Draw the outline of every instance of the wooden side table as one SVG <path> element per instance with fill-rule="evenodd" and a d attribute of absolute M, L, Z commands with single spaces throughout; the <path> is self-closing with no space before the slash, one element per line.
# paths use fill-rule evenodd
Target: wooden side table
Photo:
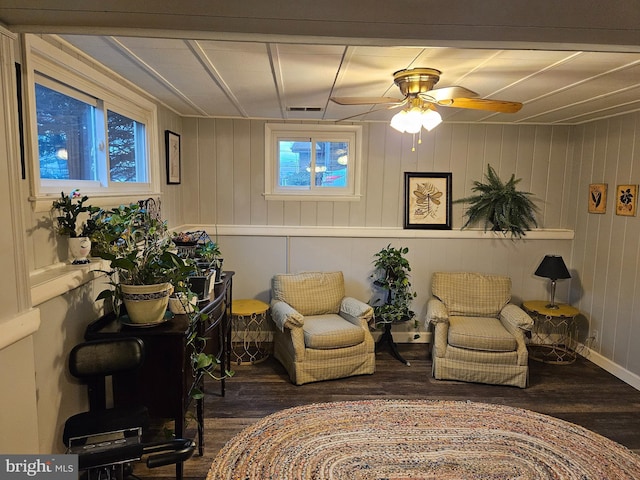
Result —
<path fill-rule="evenodd" d="M 267 327 L 267 313 L 269 305 L 259 300 L 253 299 L 239 299 L 232 302 L 232 315 L 233 319 L 232 336 L 232 345 L 233 361 L 239 365 L 246 364 L 254 364 L 265 360 L 270 356 L 264 344 L 269 339 L 269 330 Z"/>
<path fill-rule="evenodd" d="M 554 309 L 547 307 L 548 301 L 525 301 L 522 305 L 523 309 L 533 318 L 534 324 L 531 334 L 531 340 L 528 346 L 530 357 L 535 360 L 552 364 L 569 364 L 575 362 L 577 354 L 572 348 L 575 337 L 575 318 L 580 313 L 578 309 L 566 304 L 557 304 L 558 308 Z"/>

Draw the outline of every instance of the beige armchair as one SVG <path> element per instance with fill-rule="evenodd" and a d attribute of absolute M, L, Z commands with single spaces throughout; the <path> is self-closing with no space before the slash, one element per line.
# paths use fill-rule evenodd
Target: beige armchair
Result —
<path fill-rule="evenodd" d="M 523 388 L 528 385 L 528 356 L 524 333 L 532 328 L 533 321 L 520 307 L 509 303 L 511 298 L 511 278 L 503 276 L 474 273 L 453 273 L 437 272 L 433 274 L 432 285 L 433 298 L 428 301 L 426 322 L 428 327 L 433 329 L 432 361 L 434 378 L 515 386 Z"/>
<path fill-rule="evenodd" d="M 292 382 L 298 385 L 323 380 L 341 378 L 354 375 L 371 374 L 375 372 L 375 346 L 368 324 L 374 312 L 369 305 L 354 298 L 345 296 L 343 272 L 308 272 L 298 274 L 278 274 L 273 277 L 272 284 L 271 315 L 276 327 L 274 333 L 274 356 L 286 369 Z"/>

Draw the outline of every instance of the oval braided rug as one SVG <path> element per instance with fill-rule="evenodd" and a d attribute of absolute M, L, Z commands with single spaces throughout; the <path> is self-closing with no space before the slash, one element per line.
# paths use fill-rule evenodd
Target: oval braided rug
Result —
<path fill-rule="evenodd" d="M 640 479 L 640 457 L 621 445 L 575 424 L 523 409 L 482 403 L 445 401 L 407 401 L 374 400 L 315 404 L 286 409 L 271 415 L 246 428 L 231 439 L 216 457 L 206 480 L 285 480 L 314 479 L 318 480 L 501 479 L 612 479 Z"/>

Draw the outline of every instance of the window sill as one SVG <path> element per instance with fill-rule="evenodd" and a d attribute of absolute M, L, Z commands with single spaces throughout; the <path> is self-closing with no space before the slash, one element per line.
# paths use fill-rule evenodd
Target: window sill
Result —
<path fill-rule="evenodd" d="M 90 198 L 89 204 L 93 206 L 104 208 L 109 208 L 113 206 L 124 205 L 135 203 L 142 199 L 153 198 L 157 198 L 162 195 L 156 192 L 136 193 L 126 194 L 121 193 L 110 195 L 87 194 Z M 33 212 L 49 212 L 52 208 L 52 203 L 59 198 L 59 194 L 55 195 L 48 195 L 29 198 Z"/>
<path fill-rule="evenodd" d="M 97 270 L 107 270 L 109 267 L 109 262 L 98 258 L 93 258 L 90 263 L 85 265 L 57 264 L 41 269 L 34 271 L 30 273 L 31 295 L 32 306 L 36 306 L 72 290 L 93 280 L 99 274 Z"/>

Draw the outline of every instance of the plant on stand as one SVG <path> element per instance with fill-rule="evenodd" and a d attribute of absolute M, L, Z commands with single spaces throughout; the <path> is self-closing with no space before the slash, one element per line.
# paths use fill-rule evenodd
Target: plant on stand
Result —
<path fill-rule="evenodd" d="M 90 217 L 100 211 L 100 208 L 85 204 L 90 197 L 81 195 L 78 189 L 74 189 L 67 196 L 63 191 L 58 199 L 53 202 L 52 207 L 52 211 L 55 215 L 56 227 L 56 231 L 59 235 L 68 237 L 70 254 L 73 259 L 71 264 L 85 264 L 90 262 L 88 256 L 91 250 L 91 241 L 89 237 L 91 224 Z M 81 222 L 79 217 L 85 213 L 90 218 L 85 222 Z"/>
<path fill-rule="evenodd" d="M 391 329 L 392 324 L 414 320 L 414 328 L 418 327 L 415 313 L 412 309 L 412 301 L 417 295 L 411 288 L 409 273 L 411 269 L 408 260 L 404 257 L 409 251 L 407 247 L 395 248 L 389 245 L 375 254 L 374 266 L 376 271 L 372 274 L 374 295 L 370 303 L 374 310 L 374 321 L 376 327 L 384 326 L 384 332 L 378 341 L 378 345 L 388 344 L 394 357 L 408 365 L 410 364 L 401 357 L 393 340 Z M 420 335 L 416 334 L 415 339 Z"/>
<path fill-rule="evenodd" d="M 180 294 L 179 301 L 183 302 L 184 314 L 188 315 L 187 345 L 190 349 L 190 360 L 194 377 L 201 378 L 205 375 L 217 380 L 233 375 L 230 371 L 215 373 L 220 363 L 216 356 L 205 352 L 206 340 L 202 335 L 202 324 L 207 322 L 209 315 L 200 311 L 199 304 L 189 302 L 193 297 L 188 281 L 189 275 L 193 273 L 195 266 L 193 259 L 183 258 L 176 254 L 177 250 L 165 223 L 139 204 L 134 203 L 102 212 L 96 222 L 99 226 L 94 235 L 99 244 L 98 249 L 100 257 L 110 261 L 111 271 L 105 272 L 109 277 L 110 287 L 99 294 L 96 300 L 110 301 L 116 317 L 120 317 L 126 312 L 121 308 L 123 304 L 130 320 L 135 323 L 151 325 L 164 322 L 170 294 L 174 290 Z M 203 394 L 197 386 L 189 393 L 193 399 L 201 398 Z M 130 291 L 137 287 L 151 290 L 138 294 Z M 153 318 L 146 315 L 154 312 Z"/>

